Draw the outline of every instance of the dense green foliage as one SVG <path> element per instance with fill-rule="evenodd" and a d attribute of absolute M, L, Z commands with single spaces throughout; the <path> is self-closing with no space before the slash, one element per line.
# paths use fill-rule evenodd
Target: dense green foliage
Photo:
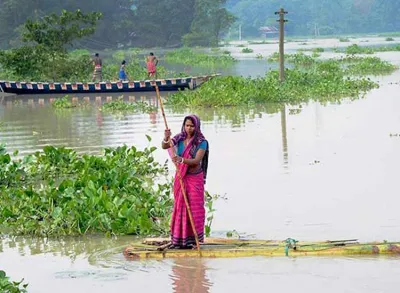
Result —
<path fill-rule="evenodd" d="M 187 48 L 181 48 L 171 51 L 170 51 L 165 54 L 165 58 L 168 62 L 184 64 L 194 66 L 205 67 L 209 67 L 229 65 L 233 64 L 237 61 L 229 54 L 219 55 L 212 55 L 204 53 L 194 51 L 193 49 Z M 218 51 L 213 50 L 217 53 Z"/>
<path fill-rule="evenodd" d="M 273 13 L 283 6 L 289 13 L 286 17 L 289 21 L 286 26 L 287 31 L 289 35 L 314 35 L 316 30 L 321 35 L 360 33 L 397 32 L 400 30 L 400 1 L 390 0 L 365 0 L 361 1 L 347 0 L 305 0 L 301 1 L 295 0 L 228 0 L 227 4 L 228 10 L 238 17 L 238 23 L 242 25 L 242 33 L 244 37 L 249 37 L 260 36 L 258 29 L 263 26 L 277 26 L 276 21 L 277 17 Z M 238 34 L 238 26 L 232 32 L 231 37 L 237 38 Z"/>
<path fill-rule="evenodd" d="M 96 24 L 101 17 L 100 13 L 93 12 L 88 14 L 84 14 L 79 10 L 72 12 L 63 10 L 60 15 L 51 14 L 37 21 L 28 20 L 24 25 L 21 34 L 23 45 L 6 51 L 0 51 L 0 63 L 2 68 L 8 75 L 20 77 L 24 79 L 33 79 L 40 80 L 42 76 L 49 80 L 63 80 L 66 75 L 74 75 L 72 73 L 87 66 L 89 60 L 82 56 L 75 56 L 70 59 L 66 49 L 71 45 L 73 41 L 84 37 L 94 33 Z"/>
<path fill-rule="evenodd" d="M 218 77 L 211 80 L 195 91 L 182 91 L 169 97 L 168 103 L 172 105 L 193 106 L 205 107 L 210 106 L 228 106 L 241 105 L 251 103 L 281 102 L 292 103 L 298 103 L 305 102 L 309 100 L 328 101 L 337 101 L 345 97 L 357 97 L 361 94 L 377 86 L 377 84 L 367 79 L 352 80 L 343 78 L 342 74 L 314 72 L 306 73 L 295 69 L 293 70 L 286 70 L 286 82 L 282 84 L 279 81 L 279 75 L 277 71 L 270 71 L 265 77 L 254 79 L 235 76 Z"/>
<path fill-rule="evenodd" d="M 28 291 L 26 289 L 28 285 L 26 284 L 22 284 L 23 280 L 19 281 L 21 282 L 10 281 L 5 272 L 1 270 L 0 271 L 0 292 L 5 293 L 24 293 Z"/>
<path fill-rule="evenodd" d="M 367 0 L 363 1 L 345 0 L 306 0 L 302 1 L 292 0 L 160 0 L 120 0 L 116 3 L 105 0 L 79 2 L 75 1 L 32 0 L 2 0 L 0 4 L 0 27 L 7 28 L 0 31 L 0 48 L 11 48 L 20 45 L 21 40 L 19 32 L 27 19 L 36 21 L 51 13 L 59 14 L 63 9 L 71 11 L 80 9 L 85 13 L 96 11 L 100 12 L 105 16 L 97 23 L 95 35 L 73 42 L 78 47 L 94 50 L 124 46 L 149 47 L 160 46 L 172 47 L 179 46 L 183 43 L 187 45 L 216 45 L 219 39 L 229 31 L 229 36 L 237 39 L 239 24 L 242 24 L 242 32 L 244 37 L 251 37 L 260 36 L 258 29 L 262 26 L 277 26 L 275 13 L 281 6 L 289 11 L 287 29 L 288 35 L 314 35 L 316 31 L 321 35 L 381 32 L 398 32 L 400 28 L 400 2 L 392 0 Z M 232 25 L 236 18 L 237 24 Z"/>
<path fill-rule="evenodd" d="M 226 31 L 236 19 L 233 15 L 228 12 L 223 6 L 226 2 L 226 0 L 196 0 L 194 8 L 194 16 L 189 33 L 183 36 L 183 41 L 186 46 L 192 46 L 196 45 L 205 46 L 217 46 L 222 32 Z"/>
<path fill-rule="evenodd" d="M 93 66 L 91 63 L 91 57 L 89 51 L 85 50 L 76 50 L 64 55 L 55 56 L 57 62 L 53 63 L 46 62 L 41 64 L 36 58 L 39 54 L 43 54 L 43 58 L 47 58 L 48 53 L 40 50 L 32 52 L 32 47 L 27 46 L 14 50 L 6 51 L 7 57 L 2 59 L 0 55 L 0 64 L 2 64 L 4 70 L 0 72 L 0 79 L 7 80 L 46 81 L 69 82 L 89 82 L 92 78 Z M 117 51 L 109 58 L 103 60 L 103 81 L 114 81 L 119 79 L 118 73 L 120 68 L 120 64 L 123 59 L 128 60 L 125 69 L 129 80 L 143 80 L 148 78 L 147 70 L 141 63 L 137 51 L 130 50 L 124 51 Z M 164 66 L 157 66 L 157 72 L 158 78 L 177 77 L 181 77 L 187 74 L 168 71 Z M 28 56 L 32 56 L 27 64 L 24 62 Z M 19 54 L 25 50 L 24 54 Z M 36 65 L 29 67 L 33 63 Z"/>
<path fill-rule="evenodd" d="M 105 112 L 113 112 L 111 113 L 120 112 L 125 112 L 129 111 L 131 113 L 152 113 L 157 112 L 157 107 L 147 104 L 149 103 L 143 102 L 126 102 L 121 98 L 118 99 L 104 104 L 103 103 L 102 110 Z"/>
<path fill-rule="evenodd" d="M 366 58 L 350 56 L 341 59 L 340 58 L 340 62 L 349 64 L 348 65 L 345 71 L 349 74 L 358 75 L 380 75 L 389 74 L 399 68 L 387 61 L 383 61 L 377 57 L 364 57 Z"/>
<path fill-rule="evenodd" d="M 53 236 L 84 234 L 101 232 L 110 235 L 131 234 L 144 236 L 168 234 L 173 202 L 171 194 L 171 182 L 168 177 L 167 166 L 155 162 L 153 155 L 155 147 L 139 150 L 134 147 L 105 148 L 103 155 L 98 156 L 85 154 L 81 155 L 70 149 L 47 146 L 40 152 L 13 160 L 4 147 L 0 144 L 0 229 L 10 234 Z M 222 197 L 205 192 L 207 216 L 205 227 L 207 236 L 210 232 L 215 210 L 212 203 Z"/>
<path fill-rule="evenodd" d="M 279 73 L 275 70 L 270 71 L 262 78 L 253 79 L 236 76 L 219 77 L 212 79 L 195 91 L 184 91 L 171 95 L 168 99 L 168 104 L 172 106 L 228 106 L 254 104 L 270 102 L 300 103 L 310 100 L 317 100 L 321 102 L 336 101 L 347 97 L 356 98 L 379 85 L 366 78 L 351 78 L 352 75 L 379 74 L 389 73 L 397 68 L 393 65 L 378 58 L 368 58 L 348 57 L 337 60 L 331 60 L 319 61 L 309 56 L 302 54 L 287 55 L 287 60 L 294 65 L 293 69 L 286 69 L 286 79 L 284 83 L 279 83 Z"/>
<path fill-rule="evenodd" d="M 390 46 L 378 46 L 376 47 L 360 46 L 356 44 L 353 44 L 345 49 L 343 53 L 355 55 L 356 54 L 373 54 L 377 52 L 379 52 L 400 51 L 400 45 Z M 340 50 L 336 50 L 337 52 L 341 52 Z"/>
<path fill-rule="evenodd" d="M 58 235 L 91 233 L 98 232 L 114 234 L 130 234 L 143 235 L 167 233 L 172 204 L 170 193 L 170 184 L 169 180 L 159 181 L 166 173 L 166 167 L 154 161 L 153 154 L 155 147 L 142 150 L 125 146 L 114 149 L 106 148 L 102 156 L 80 155 L 69 149 L 47 146 L 42 153 L 36 153 L 17 160 L 12 160 L 3 147 L 0 151 L 0 220 L 2 227 L 11 230 L 13 234 Z"/>
<path fill-rule="evenodd" d="M 59 14 L 62 9 L 71 11 L 79 9 L 86 13 L 97 11 L 103 14 L 103 18 L 99 21 L 94 35 L 74 42 L 77 47 L 93 50 L 123 46 L 138 46 L 142 47 L 161 46 L 176 46 L 182 44 L 184 38 L 187 45 L 206 45 L 215 44 L 235 18 L 224 8 L 226 0 L 142 0 L 120 0 L 116 2 L 106 0 L 88 1 L 20 0 L 2 0 L 0 4 L 0 27 L 7 28 L 0 31 L 0 48 L 11 48 L 20 44 L 19 29 L 29 19 L 36 21 L 51 13 Z"/>
<path fill-rule="evenodd" d="M 286 62 L 293 64 L 298 67 L 308 67 L 315 66 L 311 68 L 325 68 L 329 70 L 330 66 L 333 71 L 337 66 L 344 75 L 366 75 L 370 74 L 372 75 L 389 74 L 396 70 L 398 67 L 387 61 L 384 61 L 377 57 L 360 57 L 354 56 L 355 53 L 347 55 L 338 59 L 334 59 L 322 61 L 315 59 L 317 53 L 313 51 L 313 56 L 306 55 L 301 52 L 294 54 L 285 54 L 285 58 Z M 279 53 L 275 53 L 268 57 L 268 62 L 279 62 Z"/>

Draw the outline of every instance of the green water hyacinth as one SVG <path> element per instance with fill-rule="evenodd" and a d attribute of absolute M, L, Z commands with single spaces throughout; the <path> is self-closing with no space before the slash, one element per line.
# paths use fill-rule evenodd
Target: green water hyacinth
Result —
<path fill-rule="evenodd" d="M 113 101 L 103 104 L 102 109 L 105 112 L 113 113 L 118 112 L 145 113 L 148 113 L 157 112 L 157 107 L 156 107 L 145 102 L 125 102 L 121 97 L 114 101 Z"/>
<path fill-rule="evenodd" d="M 342 50 L 337 49 L 337 52 L 342 52 L 344 53 L 353 55 L 358 54 L 373 54 L 377 52 L 385 52 L 396 51 L 400 51 L 400 44 L 396 44 L 393 46 L 382 46 L 372 47 L 360 46 L 356 44 L 354 44 Z"/>
<path fill-rule="evenodd" d="M 51 236 L 52 235 L 68 235 L 92 233 L 148 235 L 167 235 L 173 203 L 170 194 L 170 181 L 167 177 L 166 166 L 155 162 L 153 157 L 154 147 L 139 150 L 133 147 L 106 148 L 101 156 L 81 155 L 70 149 L 47 146 L 44 150 L 13 161 L 2 146 L 0 150 L 0 228 L 11 234 Z"/>
<path fill-rule="evenodd" d="M 341 60 L 341 61 L 348 64 L 346 71 L 348 74 L 357 75 L 382 75 L 389 74 L 398 69 L 398 67 L 390 63 L 391 62 L 384 61 L 377 57 L 368 57 L 362 58 L 353 56 L 349 56 Z"/>
<path fill-rule="evenodd" d="M 23 284 L 24 279 L 18 282 L 12 281 L 9 280 L 9 278 L 4 271 L 0 270 L 0 292 L 9 293 L 23 293 L 27 292 L 26 287 L 27 289 L 28 284 Z"/>
<path fill-rule="evenodd" d="M 294 68 L 285 70 L 285 82 L 281 83 L 279 79 L 279 72 L 275 70 L 268 71 L 264 77 L 254 79 L 236 76 L 225 76 L 212 79 L 195 91 L 182 91 L 169 96 L 167 104 L 172 107 L 199 107 L 252 105 L 266 103 L 285 103 L 298 104 L 312 100 L 322 102 L 338 102 L 342 99 L 347 98 L 355 99 L 361 97 L 370 90 L 378 87 L 378 84 L 362 75 L 375 75 L 390 74 L 399 67 L 375 57 L 367 57 L 363 58 L 350 55 L 340 59 L 317 60 L 311 56 L 301 53 L 285 55 L 287 61 Z M 279 54 L 273 54 L 268 61 L 275 61 Z"/>
<path fill-rule="evenodd" d="M 194 66 L 206 67 L 225 66 L 234 64 L 237 60 L 232 57 L 228 54 L 218 55 L 210 55 L 205 53 L 197 52 L 192 49 L 188 48 L 181 48 L 173 51 L 167 52 L 165 55 L 165 60 L 172 63 L 176 63 Z"/>
<path fill-rule="evenodd" d="M 305 72 L 297 69 L 290 70 L 286 70 L 286 80 L 283 84 L 279 82 L 279 75 L 278 71 L 269 71 L 265 77 L 254 79 L 236 76 L 224 76 L 212 79 L 195 91 L 181 91 L 168 97 L 168 105 L 173 106 L 198 107 L 229 106 L 268 103 L 287 103 L 296 104 L 313 100 L 323 102 L 338 102 L 344 98 L 358 98 L 371 89 L 378 87 L 378 84 L 366 78 L 353 79 L 349 77 L 345 77 L 343 72 L 336 62 L 331 64 L 321 64 L 312 71 Z"/>

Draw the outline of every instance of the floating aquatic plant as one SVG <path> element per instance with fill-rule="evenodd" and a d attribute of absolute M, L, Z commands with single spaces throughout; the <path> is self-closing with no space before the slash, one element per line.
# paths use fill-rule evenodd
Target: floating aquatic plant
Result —
<path fill-rule="evenodd" d="M 345 71 L 341 69 L 339 62 L 332 62 L 330 63 L 317 63 L 307 71 L 296 69 L 288 69 L 285 71 L 286 79 L 284 83 L 279 83 L 279 72 L 275 70 L 269 72 L 263 77 L 254 79 L 236 76 L 224 76 L 215 78 L 202 85 L 197 91 L 182 91 L 169 96 L 168 101 L 168 105 L 177 105 L 189 107 L 232 106 L 272 102 L 279 103 L 297 103 L 306 102 L 310 100 L 315 100 L 323 102 L 332 101 L 336 102 L 343 98 L 356 98 L 361 96 L 366 92 L 379 85 L 367 78 L 351 78 L 345 75 Z"/>
<path fill-rule="evenodd" d="M 56 235 L 79 234 L 101 232 L 111 234 L 128 234 L 147 235 L 153 233 L 162 234 L 168 232 L 169 217 L 172 207 L 172 201 L 170 195 L 170 183 L 165 176 L 164 184 L 160 179 L 166 175 L 166 167 L 154 161 L 154 147 L 141 150 L 131 147 L 106 148 L 102 155 L 80 155 L 70 149 L 47 146 L 43 151 L 13 161 L 4 149 L 0 152 L 0 194 L 0 225 L 15 234 Z"/>
<path fill-rule="evenodd" d="M 14 281 L 10 281 L 9 277 L 7 276 L 5 271 L 1 270 L 0 271 L 0 292 L 9 293 L 23 293 L 27 292 L 26 287 L 27 289 L 28 284 L 23 284 L 23 278 L 22 280 L 18 282 Z"/>
<path fill-rule="evenodd" d="M 156 107 L 145 102 L 125 102 L 122 97 L 117 98 L 119 99 L 106 103 L 103 104 L 102 109 L 105 112 L 123 112 L 146 113 L 157 112 L 157 107 Z"/>
<path fill-rule="evenodd" d="M 194 66 L 210 67 L 221 66 L 225 66 L 235 64 L 236 60 L 228 54 L 225 53 L 221 55 L 210 55 L 205 53 L 197 52 L 190 48 L 181 48 L 173 51 L 167 52 L 165 55 L 165 59 L 169 62 L 184 64 Z"/>

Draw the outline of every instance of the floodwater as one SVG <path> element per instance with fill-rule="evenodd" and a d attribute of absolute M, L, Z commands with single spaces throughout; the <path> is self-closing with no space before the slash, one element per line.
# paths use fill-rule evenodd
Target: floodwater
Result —
<path fill-rule="evenodd" d="M 213 229 L 219 235 L 232 230 L 259 238 L 271 239 L 324 240 L 355 238 L 365 241 L 383 240 L 400 241 L 399 185 L 400 153 L 400 70 L 389 76 L 378 77 L 380 88 L 369 92 L 364 99 L 325 105 L 310 103 L 301 107 L 269 105 L 262 109 L 239 108 L 204 110 L 198 113 L 203 122 L 202 128 L 210 143 L 209 176 L 206 187 L 210 192 L 225 195 L 228 199 L 217 201 Z M 274 291 L 375 293 L 382 292 L 397 292 L 399 287 L 400 259 L 389 257 L 327 257 L 212 259 L 193 259 L 150 261 L 126 261 L 120 252 L 133 238 L 108 239 L 104 237 L 68 238 L 53 240 L 22 238 L 0 238 L 0 269 L 5 269 L 14 281 L 23 278 L 29 283 L 29 292 L 39 293 L 56 292 L 197 292 L 257 292 Z M 143 147 L 148 145 L 145 133 L 153 138 L 151 145 L 159 146 L 163 136 L 164 124 L 161 113 L 121 115 L 104 114 L 95 106 L 115 97 L 77 96 L 78 100 L 89 100 L 94 106 L 85 110 L 52 110 L 49 97 L 31 97 L 0 99 L 0 142 L 5 142 L 9 151 L 20 150 L 20 154 L 32 153 L 48 144 L 62 145 L 74 148 L 79 152 L 98 153 L 102 147 L 125 144 Z M 175 113 L 166 110 L 170 129 L 177 132 L 186 113 Z M 143 96 L 127 94 L 123 98 L 133 100 L 146 100 L 156 105 L 156 96 L 150 93 Z M 386 52 L 379 56 L 400 66 L 400 53 Z M 155 154 L 159 161 L 167 160 L 167 154 L 160 149 Z M 241 61 L 244 69 L 247 61 Z"/>

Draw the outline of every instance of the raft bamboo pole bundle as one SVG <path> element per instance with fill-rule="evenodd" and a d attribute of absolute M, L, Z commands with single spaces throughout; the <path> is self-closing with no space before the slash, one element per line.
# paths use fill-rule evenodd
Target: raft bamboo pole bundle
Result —
<path fill-rule="evenodd" d="M 308 242 L 297 242 L 296 247 L 289 248 L 286 241 L 279 241 L 253 240 L 246 241 L 239 240 L 225 241 L 226 244 L 222 241 L 218 239 L 207 239 L 205 244 L 202 245 L 202 256 L 213 258 L 228 258 L 258 256 L 267 256 L 271 257 L 276 256 L 350 256 L 373 255 L 400 255 L 400 242 L 378 242 L 364 243 L 340 241 Z M 149 259 L 176 258 L 197 257 L 197 251 L 191 250 L 167 250 L 161 251 L 157 249 L 157 245 L 148 245 L 141 243 L 134 243 L 124 250 L 124 254 L 127 259 Z"/>
<path fill-rule="evenodd" d="M 188 214 L 190 222 L 195 238 L 197 250 L 200 257 L 202 256 L 200 248 L 200 245 L 197 232 L 195 228 L 195 227 L 191 210 L 189 202 L 187 196 L 184 184 L 179 167 L 175 163 L 176 169 L 176 170 L 179 180 L 186 207 Z M 169 129 L 168 126 L 162 101 L 157 84 L 155 86 L 157 96 L 162 113 L 166 129 Z M 173 152 L 175 152 L 174 151 L 171 139 L 170 142 L 170 146 Z"/>

